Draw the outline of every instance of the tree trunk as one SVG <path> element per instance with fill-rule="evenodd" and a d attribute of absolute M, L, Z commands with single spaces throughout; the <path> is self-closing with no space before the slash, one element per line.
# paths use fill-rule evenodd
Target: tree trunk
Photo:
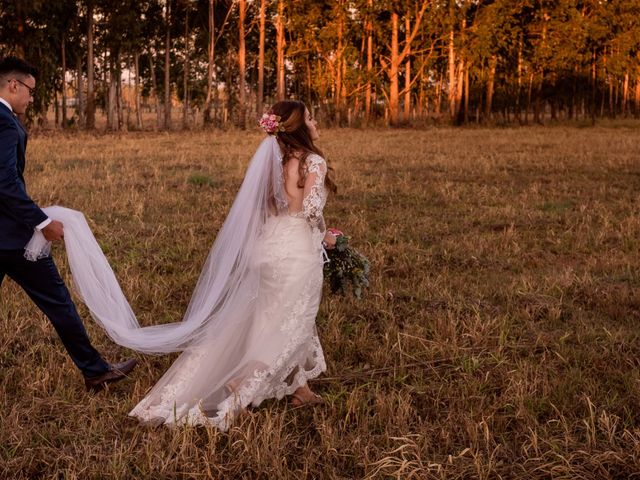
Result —
<path fill-rule="evenodd" d="M 259 47 L 258 70 L 258 88 L 256 106 L 257 114 L 260 115 L 263 113 L 264 89 L 264 66 L 265 44 L 266 16 L 266 0 L 260 0 L 260 8 Z"/>
<path fill-rule="evenodd" d="M 533 86 L 534 74 L 535 73 L 531 73 L 529 79 L 529 86 L 527 94 L 527 102 L 524 121 L 525 125 L 528 124 L 528 118 L 531 107 Z"/>
<path fill-rule="evenodd" d="M 54 120 L 56 126 L 60 123 L 60 119 L 59 104 L 58 91 L 54 92 L 55 97 L 54 98 L 54 111 L 55 115 Z"/>
<path fill-rule="evenodd" d="M 342 101 L 343 73 L 342 63 L 343 55 L 343 30 L 344 24 L 342 14 L 343 13 L 339 12 L 340 17 L 338 21 L 337 44 L 337 52 L 335 62 L 335 88 L 334 97 L 335 119 L 336 126 L 340 126 L 342 119 L 342 108 L 341 99 Z"/>
<path fill-rule="evenodd" d="M 82 71 L 82 57 L 77 55 L 76 60 L 76 93 L 77 97 L 76 102 L 76 114 L 78 121 L 79 126 L 84 126 L 84 109 L 85 105 L 84 96 L 84 91 Z"/>
<path fill-rule="evenodd" d="M 539 124 L 543 123 L 542 117 L 544 117 L 544 113 L 541 108 L 542 93 L 542 89 L 545 79 L 545 71 L 543 66 L 539 66 L 539 74 L 540 78 L 537 87 L 534 108 L 534 122 Z M 541 10 L 543 22 L 541 37 L 541 45 L 543 49 L 547 42 L 548 24 L 551 18 L 550 16 L 544 7 L 544 3 L 541 1 Z"/>
<path fill-rule="evenodd" d="M 620 104 L 620 83 L 618 79 L 614 76 L 612 76 L 612 80 L 614 85 L 614 97 L 613 106 L 614 118 L 618 116 Z"/>
<path fill-rule="evenodd" d="M 214 17 L 215 0 L 209 0 L 208 5 L 208 55 L 207 78 L 207 90 L 203 115 L 203 122 L 206 126 L 212 123 L 211 114 L 211 104 L 213 97 L 213 81 L 214 59 L 215 26 Z"/>
<path fill-rule="evenodd" d="M 398 13 L 394 11 L 392 14 L 392 29 L 391 50 L 390 69 L 389 73 L 390 85 L 389 106 L 390 112 L 390 122 L 392 126 L 397 126 L 399 123 L 399 80 L 398 75 L 399 71 L 398 30 Z"/>
<path fill-rule="evenodd" d="M 88 21 L 87 28 L 87 95 L 86 118 L 86 128 L 91 130 L 95 128 L 95 103 L 94 80 L 94 63 L 93 40 L 93 2 L 89 0 L 87 4 L 87 17 Z"/>
<path fill-rule="evenodd" d="M 439 118 L 441 114 L 442 96 L 444 77 L 443 73 L 441 72 L 438 83 L 437 82 L 436 96 L 434 108 L 434 114 L 436 118 Z"/>
<path fill-rule="evenodd" d="M 623 86 L 622 103 L 622 114 L 625 118 L 627 115 L 628 98 L 629 92 L 629 73 L 628 71 L 625 73 Z"/>
<path fill-rule="evenodd" d="M 17 1 L 15 2 L 11 2 L 15 4 L 15 8 L 17 21 L 16 20 L 17 25 L 16 29 L 18 33 L 17 38 L 15 38 L 16 48 L 16 55 L 21 58 L 25 57 L 26 34 L 25 23 L 25 14 L 23 10 L 24 6 L 29 4 L 23 1 Z M 6 2 L 3 6 L 8 4 L 10 5 L 12 3 Z"/>
<path fill-rule="evenodd" d="M 486 88 L 485 111 L 484 113 L 485 121 L 490 121 L 491 119 L 493 96 L 494 94 L 495 76 L 497 64 L 497 59 L 496 55 L 492 55 L 489 64 L 489 70 L 487 84 Z"/>
<path fill-rule="evenodd" d="M 606 84 L 604 84 L 602 89 L 600 99 L 600 117 L 602 118 L 604 117 L 605 109 L 606 91 L 605 86 L 606 88 Z"/>
<path fill-rule="evenodd" d="M 306 78 L 307 88 L 307 95 L 306 93 L 308 103 L 310 104 L 311 103 L 312 95 L 312 74 L 310 60 L 308 56 L 306 58 L 306 72 L 307 80 Z"/>
<path fill-rule="evenodd" d="M 225 124 L 227 123 L 232 112 L 232 106 L 233 108 L 231 92 L 227 91 L 226 94 L 226 104 L 224 110 L 224 116 L 223 123 Z M 232 69 L 229 67 L 226 71 L 226 79 L 225 84 L 229 86 L 231 85 L 233 80 L 232 75 Z M 231 65 L 233 61 L 233 52 L 229 49 L 226 56 L 227 60 L 227 65 Z"/>
<path fill-rule="evenodd" d="M 61 97 L 62 115 L 62 127 L 65 128 L 67 127 L 67 113 L 66 102 L 67 96 L 66 69 L 66 62 L 65 41 L 64 36 L 61 43 L 61 50 L 62 84 L 62 93 Z"/>
<path fill-rule="evenodd" d="M 541 125 L 542 123 L 541 106 L 540 91 L 538 90 L 537 89 L 536 94 L 534 99 L 533 116 L 533 123 Z"/>
<path fill-rule="evenodd" d="M 136 119 L 136 127 L 141 130 L 143 128 L 143 124 L 141 108 L 140 102 L 139 73 L 139 52 L 136 50 L 134 53 L 135 75 L 135 97 Z"/>
<path fill-rule="evenodd" d="M 534 103 L 534 123 L 539 124 L 543 124 L 543 119 L 544 113 L 542 110 L 541 99 L 542 101 L 542 87 L 544 80 L 544 71 L 540 71 L 540 76 L 536 90 L 536 93 Z"/>
<path fill-rule="evenodd" d="M 285 72 L 284 51 L 285 47 L 284 24 L 284 0 L 278 0 L 278 13 L 276 21 L 277 43 L 276 41 L 277 59 L 277 100 L 281 101 L 285 99 Z"/>
<path fill-rule="evenodd" d="M 346 60 L 343 48 L 343 55 L 341 55 L 341 79 L 342 77 L 341 87 L 339 91 L 340 95 L 340 107 L 342 112 L 341 114 L 342 118 L 344 115 L 344 111 L 347 106 L 347 84 L 346 80 L 347 76 L 347 71 Z M 351 127 L 351 120 L 352 119 L 348 118 L 348 126 Z"/>
<path fill-rule="evenodd" d="M 365 29 L 363 34 L 361 40 L 360 50 L 358 58 L 358 70 L 359 76 L 355 92 L 357 92 L 357 95 L 355 95 L 353 115 L 353 119 L 360 119 L 360 110 L 364 104 L 364 99 L 359 92 L 363 92 L 362 85 L 362 78 L 364 70 L 365 60 L 365 55 L 367 30 L 367 22 L 365 19 Z M 365 79 L 365 88 L 367 83 Z"/>
<path fill-rule="evenodd" d="M 464 82 L 465 64 L 465 60 L 460 60 L 457 70 L 456 90 L 455 101 L 455 118 L 456 124 L 460 124 L 463 122 L 462 111 L 462 105 Z"/>
<path fill-rule="evenodd" d="M 245 26 L 246 4 L 246 0 L 239 0 L 238 34 L 239 36 L 238 57 L 239 79 L 239 120 L 238 124 L 239 128 L 244 130 L 246 127 L 246 105 L 245 66 L 246 62 L 245 41 Z"/>
<path fill-rule="evenodd" d="M 122 75 L 121 66 L 121 54 L 119 50 L 116 56 L 115 80 L 116 88 L 116 109 L 117 129 L 118 131 L 127 129 L 127 125 L 124 123 L 123 116 L 123 105 L 122 84 L 121 79 Z"/>
<path fill-rule="evenodd" d="M 638 118 L 640 114 L 640 78 L 639 76 L 636 80 L 633 106 L 634 104 L 633 114 L 635 118 Z"/>
<path fill-rule="evenodd" d="M 615 116 L 614 103 L 614 88 L 612 75 L 608 74 L 609 90 L 609 114 L 610 118 Z"/>
<path fill-rule="evenodd" d="M 152 92 L 155 98 L 156 110 L 156 125 L 158 129 L 161 129 L 163 125 L 161 104 L 162 104 L 160 96 L 158 89 L 154 59 L 153 53 L 150 47 L 149 52 L 150 68 L 150 72 L 152 84 Z"/>
<path fill-rule="evenodd" d="M 424 75 L 424 68 L 421 68 L 419 75 L 419 90 L 417 104 L 417 115 L 420 120 L 424 120 L 425 116 L 425 93 L 424 82 L 425 84 Z M 421 63 L 424 61 L 423 57 Z M 428 106 L 427 108 L 427 114 L 428 112 Z"/>
<path fill-rule="evenodd" d="M 171 129 L 171 109 L 172 105 L 171 98 L 170 69 L 170 60 L 171 38 L 170 34 L 171 20 L 171 0 L 167 0 L 165 16 L 166 27 L 165 50 L 165 61 L 164 84 L 164 127 L 167 131 Z"/>
<path fill-rule="evenodd" d="M 113 58 L 109 58 L 109 74 L 107 106 L 107 121 L 108 129 L 115 132 L 117 129 L 116 98 L 116 84 L 118 80 L 116 74 Z"/>
<path fill-rule="evenodd" d="M 402 63 L 409 53 L 410 46 L 418 32 L 425 10 L 429 4 L 429 0 L 424 0 L 421 8 L 415 19 L 415 23 L 411 32 L 406 32 L 407 38 L 402 52 L 399 51 L 398 40 L 398 30 L 399 16 L 397 12 L 393 11 L 391 16 L 392 26 L 392 36 L 390 58 L 389 64 L 382 59 L 383 68 L 386 72 L 390 82 L 389 93 L 389 112 L 390 122 L 392 126 L 397 126 L 399 122 L 399 71 Z"/>
<path fill-rule="evenodd" d="M 521 107 L 522 85 L 523 59 L 523 35 L 520 33 L 518 48 L 517 71 L 517 91 L 516 95 L 515 116 L 518 123 L 522 123 L 521 116 Z"/>
<path fill-rule="evenodd" d="M 126 99 L 123 93 L 122 96 L 122 104 L 126 111 L 126 120 L 124 123 L 125 129 L 128 130 L 131 125 L 131 114 L 132 110 L 131 105 L 131 91 L 133 66 L 131 64 L 132 59 L 130 53 L 127 57 L 127 73 L 128 77 L 127 86 L 127 92 Z M 135 92 L 133 94 L 134 96 L 133 101 L 135 105 Z"/>
<path fill-rule="evenodd" d="M 636 79 L 635 91 L 634 106 L 634 115 L 635 119 L 640 117 L 640 77 L 639 77 L 637 78 Z"/>
<path fill-rule="evenodd" d="M 597 103 L 596 105 L 597 99 L 597 54 L 595 48 L 592 55 L 591 64 L 591 94 L 590 111 L 592 122 L 592 124 L 595 124 L 596 113 Z"/>
<path fill-rule="evenodd" d="M 367 82 L 365 98 L 365 113 L 367 122 L 371 121 L 372 111 L 372 83 L 373 61 L 373 23 L 371 19 L 372 12 L 369 12 L 368 17 L 366 31 L 367 29 Z M 373 0 L 368 0 L 368 5 L 371 10 L 373 6 Z"/>
<path fill-rule="evenodd" d="M 453 22 L 449 34 L 448 57 L 449 79 L 449 88 L 448 92 L 449 106 L 449 115 L 451 120 L 455 119 L 456 109 L 455 103 L 456 87 L 456 75 L 455 68 L 456 64 L 455 47 L 454 41 L 455 39 L 453 26 Z"/>
<path fill-rule="evenodd" d="M 410 119 L 411 101 L 411 62 L 410 55 L 411 53 L 410 44 L 408 44 L 407 58 L 405 64 L 405 87 L 404 110 L 404 115 L 403 122 L 408 123 Z M 405 21 L 405 26 L 408 37 L 410 30 L 410 20 L 407 14 Z"/>
<path fill-rule="evenodd" d="M 469 68 L 470 70 L 469 62 L 465 62 L 464 75 L 464 105 L 463 121 L 466 125 L 469 120 Z"/>
<path fill-rule="evenodd" d="M 184 53 L 183 80 L 183 98 L 182 121 L 182 128 L 185 130 L 189 128 L 188 122 L 189 104 L 189 63 L 189 7 L 187 6 L 185 14 L 185 32 L 184 36 L 185 40 Z"/>

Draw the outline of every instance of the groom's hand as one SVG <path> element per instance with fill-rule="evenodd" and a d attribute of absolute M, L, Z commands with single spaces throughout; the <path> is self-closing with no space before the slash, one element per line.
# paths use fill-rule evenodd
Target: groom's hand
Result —
<path fill-rule="evenodd" d="M 42 228 L 42 232 L 46 240 L 51 241 L 57 241 L 63 239 L 64 233 L 63 224 L 58 221 L 54 220 L 43 229 Z"/>

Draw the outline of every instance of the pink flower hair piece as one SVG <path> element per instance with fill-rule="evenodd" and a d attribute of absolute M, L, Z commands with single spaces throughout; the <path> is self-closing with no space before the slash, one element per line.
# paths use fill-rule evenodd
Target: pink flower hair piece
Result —
<path fill-rule="evenodd" d="M 270 112 L 263 114 L 259 122 L 259 126 L 268 134 L 277 136 L 277 132 L 284 131 L 284 126 L 280 123 L 281 117 Z"/>

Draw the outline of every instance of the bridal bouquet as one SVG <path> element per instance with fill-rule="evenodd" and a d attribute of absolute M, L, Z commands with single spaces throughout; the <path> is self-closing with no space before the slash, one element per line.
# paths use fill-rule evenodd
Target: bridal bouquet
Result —
<path fill-rule="evenodd" d="M 367 258 L 349 245 L 349 237 L 345 236 L 340 230 L 330 228 L 327 230 L 336 237 L 336 243 L 335 248 L 326 251 L 329 261 L 324 266 L 324 274 L 329 283 L 332 293 L 339 293 L 344 294 L 350 289 L 357 298 L 361 298 L 363 289 L 369 286 L 368 276 L 370 269 L 370 264 Z"/>

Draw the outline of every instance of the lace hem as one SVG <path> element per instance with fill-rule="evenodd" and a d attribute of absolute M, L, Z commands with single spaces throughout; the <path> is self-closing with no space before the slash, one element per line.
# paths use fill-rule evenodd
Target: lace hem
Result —
<path fill-rule="evenodd" d="M 280 329 L 291 339 L 270 367 L 265 369 L 255 369 L 251 375 L 240 383 L 240 387 L 231 393 L 217 405 L 215 417 L 208 417 L 201 404 L 183 403 L 177 405 L 176 400 L 195 373 L 203 353 L 195 351 L 181 369 L 183 373 L 178 381 L 165 386 L 160 395 L 160 402 L 154 405 L 151 396 L 146 397 L 128 414 L 150 424 L 187 425 L 211 425 L 223 431 L 227 430 L 238 412 L 249 405 L 258 406 L 267 398 L 281 399 L 286 395 L 291 395 L 309 380 L 315 378 L 327 369 L 322 348 L 315 329 L 315 323 L 301 322 L 305 315 L 312 314 L 314 319 L 318 309 L 312 305 L 322 287 L 322 277 L 321 272 L 317 277 L 312 275 L 306 283 L 299 298 L 287 304 L 283 310 L 289 312 L 280 324 Z"/>
<path fill-rule="evenodd" d="M 284 368 L 285 355 L 281 356 L 275 366 L 268 370 L 258 372 L 241 388 L 218 405 L 218 411 L 216 417 L 207 417 L 200 408 L 190 410 L 189 415 L 189 421 L 195 420 L 200 424 L 211 424 L 224 431 L 228 429 L 231 423 L 239 411 L 249 405 L 256 407 L 269 398 L 281 399 L 285 396 L 293 394 L 297 389 L 303 386 L 310 380 L 317 377 L 326 370 L 326 363 L 319 341 L 316 336 L 313 340 L 313 347 L 311 352 L 304 352 L 304 357 Z M 305 370 L 304 365 L 308 363 L 309 353 L 314 357 L 315 363 L 314 367 L 309 370 Z M 289 383 L 287 381 L 293 373 L 293 377 Z"/>
<path fill-rule="evenodd" d="M 256 372 L 242 387 L 218 404 L 215 417 L 207 416 L 200 403 L 191 407 L 185 403 L 179 406 L 174 401 L 173 404 L 163 402 L 159 405 L 147 405 L 144 401 L 139 403 L 129 414 L 145 423 L 153 424 L 180 425 L 211 425 L 223 431 L 227 430 L 239 411 L 250 405 L 257 407 L 265 400 L 269 398 L 281 399 L 285 396 L 291 395 L 310 380 L 316 378 L 327 369 L 323 352 L 318 337 L 314 335 L 308 342 L 312 344 L 310 351 L 306 349 L 300 351 L 299 360 L 284 367 L 285 362 L 292 360 L 286 353 L 280 356 L 275 365 L 270 369 Z M 316 363 L 309 371 L 303 365 L 308 364 L 310 355 Z M 167 390 L 163 396 L 163 400 L 171 395 Z M 307 342 L 300 342 L 299 346 Z M 170 390 L 175 392 L 174 388 Z"/>

